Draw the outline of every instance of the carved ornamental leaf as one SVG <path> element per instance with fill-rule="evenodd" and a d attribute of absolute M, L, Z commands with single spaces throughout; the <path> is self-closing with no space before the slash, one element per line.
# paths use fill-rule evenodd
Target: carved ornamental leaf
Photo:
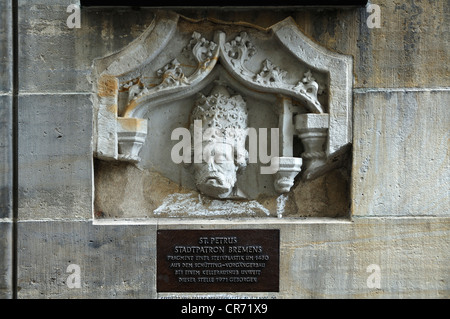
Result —
<path fill-rule="evenodd" d="M 258 74 L 254 76 L 254 81 L 265 85 L 279 87 L 284 85 L 284 78 L 288 72 L 284 70 L 273 64 L 270 60 L 266 59 L 263 63 L 262 69 Z"/>
<path fill-rule="evenodd" d="M 243 69 L 245 72 L 244 63 L 247 61 L 253 56 L 255 55 L 257 51 L 255 47 L 250 40 L 250 38 L 246 32 L 242 32 L 229 42 L 225 43 L 224 47 L 225 51 L 224 53 L 229 57 L 234 67 Z"/>
<path fill-rule="evenodd" d="M 217 45 L 215 42 L 205 39 L 201 34 L 197 32 L 193 32 L 190 42 L 183 48 L 182 52 L 184 55 L 188 55 L 192 54 L 201 69 L 205 69 L 209 65 L 214 54 L 214 50 L 216 49 Z"/>
<path fill-rule="evenodd" d="M 157 71 L 157 75 L 161 78 L 161 82 L 158 88 L 163 88 L 171 86 L 176 86 L 186 84 L 190 84 L 188 80 L 184 74 L 179 62 L 177 59 L 173 59 L 173 60 Z"/>

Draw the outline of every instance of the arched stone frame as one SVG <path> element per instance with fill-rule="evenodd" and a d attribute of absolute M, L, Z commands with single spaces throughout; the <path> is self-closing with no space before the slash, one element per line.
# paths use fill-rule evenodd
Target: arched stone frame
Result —
<path fill-rule="evenodd" d="M 194 26 L 200 21 L 192 21 L 170 11 L 158 11 L 153 22 L 141 36 L 120 51 L 110 56 L 94 61 L 93 69 L 94 97 L 94 156 L 100 159 L 138 162 L 140 149 L 145 142 L 147 131 L 147 121 L 143 115 L 154 106 L 195 94 L 215 79 L 223 78 L 232 85 L 241 85 L 241 90 L 276 101 L 279 111 L 279 126 L 281 134 L 281 155 L 278 162 L 279 168 L 274 180 L 289 179 L 288 186 L 279 188 L 279 193 L 288 192 L 303 163 L 302 178 L 311 180 L 333 168 L 351 143 L 352 85 L 352 57 L 333 52 L 318 45 L 303 34 L 292 19 L 288 18 L 266 29 L 255 27 L 255 31 L 265 35 L 278 43 L 281 49 L 276 51 L 277 55 L 290 55 L 308 70 L 293 83 L 286 83 L 282 78 L 287 72 L 270 61 L 270 56 L 260 63 L 260 68 L 249 70 L 247 66 L 252 57 L 251 50 L 258 49 L 247 34 L 228 35 L 219 29 L 222 22 L 214 22 L 217 27 L 212 38 L 207 39 L 202 36 L 200 28 L 192 33 L 191 41 L 179 45 L 190 50 L 197 64 L 195 71 L 186 76 L 176 59 L 168 59 L 165 66 L 156 71 L 160 75 L 159 84 L 142 88 L 137 70 L 151 64 L 177 33 L 180 18 Z M 301 158 L 292 156 L 292 139 L 295 134 L 302 140 L 305 150 Z M 125 88 L 129 93 L 135 88 L 135 95 L 120 108 L 120 93 Z M 320 86 L 326 91 L 326 100 L 321 104 L 316 97 Z M 292 101 L 299 101 L 306 107 L 307 112 L 299 113 Z M 322 81 L 316 81 L 314 77 L 320 73 Z"/>

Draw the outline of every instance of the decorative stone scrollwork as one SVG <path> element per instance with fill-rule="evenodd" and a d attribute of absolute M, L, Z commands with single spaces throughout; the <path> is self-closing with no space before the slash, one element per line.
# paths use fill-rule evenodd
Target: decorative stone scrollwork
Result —
<path fill-rule="evenodd" d="M 137 84 L 142 85 L 141 82 L 140 76 L 133 79 L 123 82 L 119 84 L 119 91 L 123 91 L 128 90 L 133 86 Z"/>
<path fill-rule="evenodd" d="M 195 104 L 195 108 L 192 114 L 192 118 L 195 120 L 203 120 L 204 125 L 208 125 L 208 127 L 220 129 L 226 129 L 226 128 L 235 130 L 244 129 L 247 127 L 247 118 L 248 112 L 245 106 L 245 102 L 240 95 L 231 96 L 226 93 L 224 89 L 220 90 L 217 88 L 208 97 L 200 93 L 199 94 Z"/>
<path fill-rule="evenodd" d="M 198 65 L 196 71 L 189 76 L 185 75 L 181 64 L 177 58 L 172 59 L 164 67 L 154 71 L 160 80 L 159 84 L 147 86 L 143 85 L 140 80 L 131 82 L 134 83 L 129 89 L 128 101 L 122 116 L 125 117 L 133 117 L 133 112 L 137 109 L 139 105 L 143 105 L 155 96 L 163 96 L 172 89 L 181 89 L 189 86 L 193 87 L 204 79 L 210 73 L 217 61 L 219 52 L 218 46 L 215 42 L 207 40 L 198 32 L 194 32 L 189 43 L 185 46 L 181 52 L 186 56 L 187 54 L 195 59 Z"/>
<path fill-rule="evenodd" d="M 277 87 L 284 86 L 284 78 L 286 75 L 288 73 L 272 63 L 269 59 L 264 60 L 262 68 L 260 72 L 254 76 L 254 81 L 264 85 L 269 86 Z"/>
<path fill-rule="evenodd" d="M 252 73 L 245 68 L 244 63 L 248 61 L 252 57 L 256 54 L 257 50 L 256 49 L 250 40 L 250 38 L 246 32 L 242 32 L 229 42 L 225 43 L 224 48 L 225 53 L 229 58 L 231 62 L 234 67 L 240 70 L 243 75 L 251 75 Z"/>
<path fill-rule="evenodd" d="M 119 92 L 127 92 L 128 94 L 127 103 L 128 103 L 134 98 L 144 89 L 144 85 L 141 81 L 141 77 L 139 77 L 126 81 L 119 84 Z"/>
<path fill-rule="evenodd" d="M 308 70 L 304 75 L 303 79 L 295 85 L 294 90 L 295 90 L 303 94 L 307 94 L 311 96 L 312 98 L 317 99 L 318 92 L 319 88 L 319 85 L 312 76 L 312 74 L 310 70 Z"/>
<path fill-rule="evenodd" d="M 212 61 L 214 55 L 214 51 L 218 45 L 215 42 L 207 40 L 198 32 L 193 32 L 191 39 L 187 46 L 183 48 L 182 53 L 187 54 L 192 53 L 193 56 L 198 63 L 199 69 L 204 71 Z"/>
<path fill-rule="evenodd" d="M 161 82 L 157 88 L 166 88 L 170 86 L 177 86 L 185 84 L 187 85 L 190 84 L 188 80 L 184 74 L 180 64 L 177 59 L 173 59 L 170 63 L 167 64 L 162 68 L 157 71 L 157 75 L 161 78 Z"/>

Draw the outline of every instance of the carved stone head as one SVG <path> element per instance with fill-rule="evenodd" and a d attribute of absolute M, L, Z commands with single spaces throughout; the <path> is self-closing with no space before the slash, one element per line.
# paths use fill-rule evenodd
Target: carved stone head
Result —
<path fill-rule="evenodd" d="M 194 139 L 192 156 L 202 157 L 193 159 L 193 167 L 196 186 L 201 193 L 216 198 L 224 198 L 235 197 L 237 192 L 235 188 L 238 173 L 247 166 L 248 154 L 245 148 L 245 143 L 247 131 L 247 113 L 246 103 L 240 95 L 231 96 L 224 84 L 218 83 L 212 90 L 209 96 L 204 96 L 201 92 L 195 102 L 191 117 L 191 132 Z M 201 130 L 195 130 L 195 125 L 201 126 Z M 201 136 L 196 136 L 199 132 L 201 132 Z"/>

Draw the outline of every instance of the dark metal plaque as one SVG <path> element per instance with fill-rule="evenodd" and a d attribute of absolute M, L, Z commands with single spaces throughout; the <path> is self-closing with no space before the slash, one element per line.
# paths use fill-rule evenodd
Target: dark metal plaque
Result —
<path fill-rule="evenodd" d="M 159 230 L 157 234 L 157 292 L 279 292 L 279 245 L 280 239 L 279 230 L 256 229 L 232 230 Z"/>

